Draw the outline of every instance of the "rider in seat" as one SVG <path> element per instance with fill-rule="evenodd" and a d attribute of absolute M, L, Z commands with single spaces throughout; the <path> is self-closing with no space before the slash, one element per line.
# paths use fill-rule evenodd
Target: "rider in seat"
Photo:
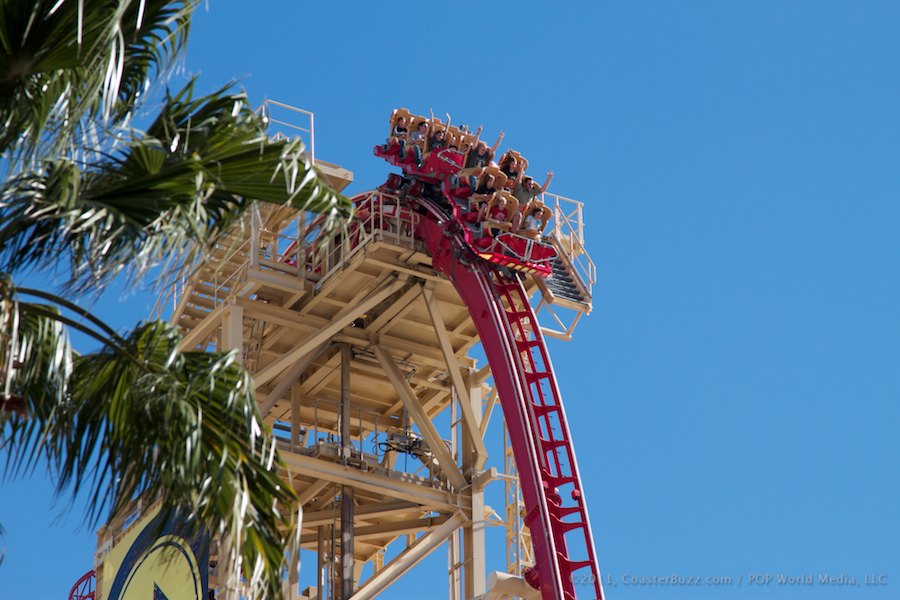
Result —
<path fill-rule="evenodd" d="M 552 211 L 539 200 L 533 200 L 524 211 L 525 217 L 522 224 L 522 228 L 518 233 L 523 236 L 528 237 L 537 241 L 541 240 L 543 231 L 552 215 Z"/>
<path fill-rule="evenodd" d="M 523 207 L 528 204 L 535 198 L 547 190 L 553 177 L 553 171 L 549 171 L 545 183 L 539 187 L 530 176 L 524 176 L 520 170 L 518 180 L 513 187 L 513 194 Z"/>
<path fill-rule="evenodd" d="M 408 135 L 409 142 L 414 152 L 417 167 L 421 168 L 426 147 L 426 143 L 429 138 L 429 132 L 431 125 L 427 119 L 420 118 L 416 120 L 413 130 Z"/>
<path fill-rule="evenodd" d="M 394 144 L 398 144 L 400 158 L 404 159 L 406 155 L 406 146 L 408 141 L 409 127 L 413 119 L 411 113 L 405 108 L 400 108 L 393 111 L 390 120 L 391 128 L 386 143 L 381 147 L 385 154 L 389 153 Z"/>
<path fill-rule="evenodd" d="M 469 208 L 470 212 L 464 215 L 463 219 L 468 222 L 480 221 L 479 215 L 483 206 L 491 202 L 496 196 L 499 191 L 503 189 L 506 179 L 497 167 L 492 166 L 484 169 L 479 174 L 478 184 L 469 199 Z"/>
<path fill-rule="evenodd" d="M 518 225 L 514 217 L 518 216 L 517 210 L 518 206 L 518 201 L 507 192 L 502 191 L 497 193 L 491 201 L 483 205 L 479 212 L 479 221 L 483 222 L 483 226 L 488 234 L 493 237 L 504 231 L 509 231 Z"/>
<path fill-rule="evenodd" d="M 456 177 L 459 182 L 463 183 L 467 181 L 472 189 L 476 188 L 477 183 L 475 179 L 479 170 L 492 165 L 494 154 L 502 141 L 505 134 L 501 131 L 497 140 L 492 147 L 488 147 L 487 143 L 479 139 L 483 127 L 479 127 L 476 133 L 474 144 L 466 153 L 464 164 L 462 169 L 457 173 Z"/>
<path fill-rule="evenodd" d="M 499 168 L 507 177 L 510 188 L 520 179 L 528 165 L 528 161 L 522 157 L 520 153 L 514 150 L 507 150 L 501 157 L 498 164 Z"/>

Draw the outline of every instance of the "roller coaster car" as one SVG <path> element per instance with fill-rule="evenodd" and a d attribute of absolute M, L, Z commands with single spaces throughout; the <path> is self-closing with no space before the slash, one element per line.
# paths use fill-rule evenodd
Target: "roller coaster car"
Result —
<path fill-rule="evenodd" d="M 451 148 L 442 148 L 425 153 L 421 142 L 410 142 L 392 136 L 387 144 L 374 146 L 375 155 L 402 169 L 406 177 L 393 173 L 379 189 L 384 192 L 395 193 L 404 189 L 408 197 L 422 197 L 427 184 L 438 186 L 444 199 L 449 202 L 455 223 L 447 231 L 462 231 L 467 244 L 475 254 L 488 262 L 541 277 L 548 277 L 552 272 L 552 264 L 558 253 L 552 245 L 540 241 L 539 231 L 520 235 L 507 231 L 491 237 L 477 231 L 478 198 L 473 196 L 469 182 L 461 181 L 454 177 L 464 166 L 465 152 Z M 507 178 L 496 165 L 491 165 L 483 170 L 479 178 L 480 183 L 487 174 L 494 175 L 496 195 L 513 198 L 504 188 Z M 468 148 L 474 141 L 474 135 L 450 127 L 447 134 L 458 143 L 460 148 Z M 410 131 L 424 119 L 410 114 L 406 109 L 398 109 L 391 117 L 392 130 L 399 117 L 404 117 Z M 518 153 L 511 151 L 523 169 L 527 162 Z M 494 227 L 509 230 L 510 224 L 500 225 L 493 223 Z M 510 213 L 514 213 L 517 200 L 510 203 Z M 545 227 L 551 213 L 549 209 L 544 220 Z M 420 163 L 417 159 L 416 145 L 422 158 Z"/>
<path fill-rule="evenodd" d="M 449 148 L 438 149 L 424 154 L 424 159 L 421 166 L 417 164 L 415 148 L 416 144 L 407 142 L 401 145 L 399 138 L 392 138 L 389 144 L 374 146 L 375 155 L 400 168 L 406 173 L 424 180 L 430 183 L 438 183 L 459 171 L 462 167 L 465 155 L 459 151 Z M 401 157 L 401 146 L 405 147 Z"/>
<path fill-rule="evenodd" d="M 543 278 L 551 275 L 553 261 L 557 258 L 558 252 L 552 245 L 511 232 L 512 225 L 508 222 L 499 222 L 487 219 L 478 233 L 469 227 L 462 227 L 464 239 L 477 256 L 488 262 Z M 454 217 L 457 222 L 466 222 L 470 213 L 465 213 L 459 205 L 453 203 Z M 511 213 L 516 210 L 517 201 L 513 198 L 507 201 Z M 485 235 L 488 228 L 503 230 L 494 236 Z M 498 195 L 512 197 L 506 192 L 499 192 Z M 491 203 L 496 202 L 496 197 Z"/>

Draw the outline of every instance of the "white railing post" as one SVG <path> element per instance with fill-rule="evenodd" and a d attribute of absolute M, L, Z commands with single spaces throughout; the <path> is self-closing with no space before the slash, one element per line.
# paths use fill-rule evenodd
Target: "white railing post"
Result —
<path fill-rule="evenodd" d="M 308 154 L 312 162 L 315 163 L 315 152 L 314 113 L 306 110 L 273 100 L 267 98 L 260 109 L 260 113 L 267 117 L 269 126 L 277 125 L 301 132 L 309 135 Z M 276 118 L 272 113 L 269 107 L 275 106 L 307 117 L 309 121 L 309 126 L 308 128 Z M 275 136 L 284 134 L 276 131 Z"/>
<path fill-rule="evenodd" d="M 298 278 L 305 279 L 306 261 L 307 254 L 305 241 L 307 226 L 307 214 L 304 210 L 297 215 L 297 237 L 296 241 L 297 245 L 296 251 L 297 261 L 297 272 Z"/>
<path fill-rule="evenodd" d="M 310 126 L 310 157 L 313 164 L 315 164 L 315 137 L 314 114 L 311 112 L 309 112 Z"/>
<path fill-rule="evenodd" d="M 250 259 L 250 263 L 253 268 L 259 268 L 260 236 L 261 218 L 258 205 L 255 202 L 251 210 L 251 238 Z"/>
<path fill-rule="evenodd" d="M 583 208 L 583 204 L 579 202 L 577 207 L 578 215 L 578 228 L 579 226 L 578 234 L 579 240 L 583 245 L 584 241 L 584 229 Z"/>

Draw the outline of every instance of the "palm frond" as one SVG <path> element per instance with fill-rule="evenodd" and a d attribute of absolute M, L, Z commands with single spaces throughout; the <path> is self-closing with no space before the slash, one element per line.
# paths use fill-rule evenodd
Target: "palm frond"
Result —
<path fill-rule="evenodd" d="M 94 164 L 80 165 L 69 159 L 48 160 L 41 171 L 24 174 L 8 183 L 0 195 L 0 269 L 11 270 L 51 264 L 67 259 L 70 288 L 80 290 L 100 287 L 125 269 L 138 276 L 161 263 L 172 265 L 192 258 L 237 220 L 253 201 L 268 201 L 322 213 L 332 228 L 346 221 L 351 212 L 351 202 L 323 184 L 299 140 L 269 141 L 264 119 L 252 111 L 244 95 L 224 89 L 202 98 L 193 98 L 193 82 L 169 98 L 143 137 L 132 139 L 121 151 Z"/>
<path fill-rule="evenodd" d="M 0 154 L 5 154 L 13 166 L 28 164 L 33 158 L 50 154 L 70 154 L 80 141 L 78 134 L 97 117 L 107 126 L 127 121 L 150 77 L 159 77 L 184 48 L 195 0 L 36 0 L 32 2 L 5 0 L 0 4 Z"/>
<path fill-rule="evenodd" d="M 192 13 L 196 4 L 196 0 L 131 0 L 124 5 L 119 22 L 122 38 L 126 47 L 121 57 L 120 76 L 117 89 L 111 87 L 105 91 L 107 97 L 116 97 L 116 103 L 110 106 L 111 112 L 110 116 L 117 120 L 125 119 L 144 92 L 150 77 L 159 79 L 186 46 Z"/>
<path fill-rule="evenodd" d="M 278 597 L 293 491 L 278 475 L 280 464 L 273 438 L 260 419 L 249 380 L 234 354 L 180 353 L 178 331 L 162 323 L 145 323 L 122 336 L 70 301 L 39 290 L 16 288 L 5 273 L 56 270 L 75 294 L 100 290 L 122 271 L 138 277 L 157 266 L 189 265 L 256 201 L 268 201 L 322 213 L 322 227 L 333 231 L 353 213 L 350 201 L 326 187 L 299 141 L 269 141 L 264 118 L 254 113 L 244 96 L 227 88 L 195 99 L 192 84 L 169 96 L 146 134 L 126 129 L 151 80 L 165 74 L 184 47 L 195 0 L 0 0 L 0 164 L 8 176 L 0 188 L 0 446 L 7 459 L 3 474 L 13 478 L 47 461 L 56 472 L 60 493 L 87 495 L 93 522 L 108 512 L 114 515 L 140 494 L 162 498 L 165 512 L 189 515 L 187 525 L 219 533 L 233 550 L 224 560 L 245 576 L 252 597 Z M 102 345 L 100 352 L 80 356 L 69 344 L 69 330 L 84 332 Z"/>
<path fill-rule="evenodd" d="M 294 496 L 290 486 L 280 478 L 274 439 L 259 417 L 249 376 L 240 367 L 235 353 L 223 354 L 178 351 L 180 336 L 172 326 L 157 322 L 141 324 L 126 336 L 114 336 L 100 352 L 79 356 L 71 350 L 60 320 L 48 306 L 21 301 L 7 284 L 1 319 L 18 326 L 0 328 L 0 348 L 16 348 L 15 355 L 0 355 L 7 366 L 3 383 L 8 394 L 25 399 L 25 415 L 0 411 L 0 423 L 5 434 L 2 445 L 8 458 L 6 476 L 15 476 L 32 467 L 44 457 L 56 472 L 58 492 L 86 496 L 91 523 L 121 512 L 138 495 L 161 498 L 164 512 L 191 515 L 185 527 L 195 530 L 204 527 L 231 541 L 233 555 L 219 558 L 243 574 L 251 597 L 278 597 Z M 107 333 L 93 321 L 87 324 L 100 339 Z"/>

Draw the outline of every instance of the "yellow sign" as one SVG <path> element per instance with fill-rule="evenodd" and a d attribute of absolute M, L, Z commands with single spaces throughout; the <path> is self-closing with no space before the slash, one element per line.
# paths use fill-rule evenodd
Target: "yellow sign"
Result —
<path fill-rule="evenodd" d="M 208 584 L 208 546 L 202 535 L 192 541 L 180 536 L 174 518 L 164 523 L 157 510 L 146 516 L 121 538 L 104 559 L 101 591 L 104 600 L 206 600 Z"/>

